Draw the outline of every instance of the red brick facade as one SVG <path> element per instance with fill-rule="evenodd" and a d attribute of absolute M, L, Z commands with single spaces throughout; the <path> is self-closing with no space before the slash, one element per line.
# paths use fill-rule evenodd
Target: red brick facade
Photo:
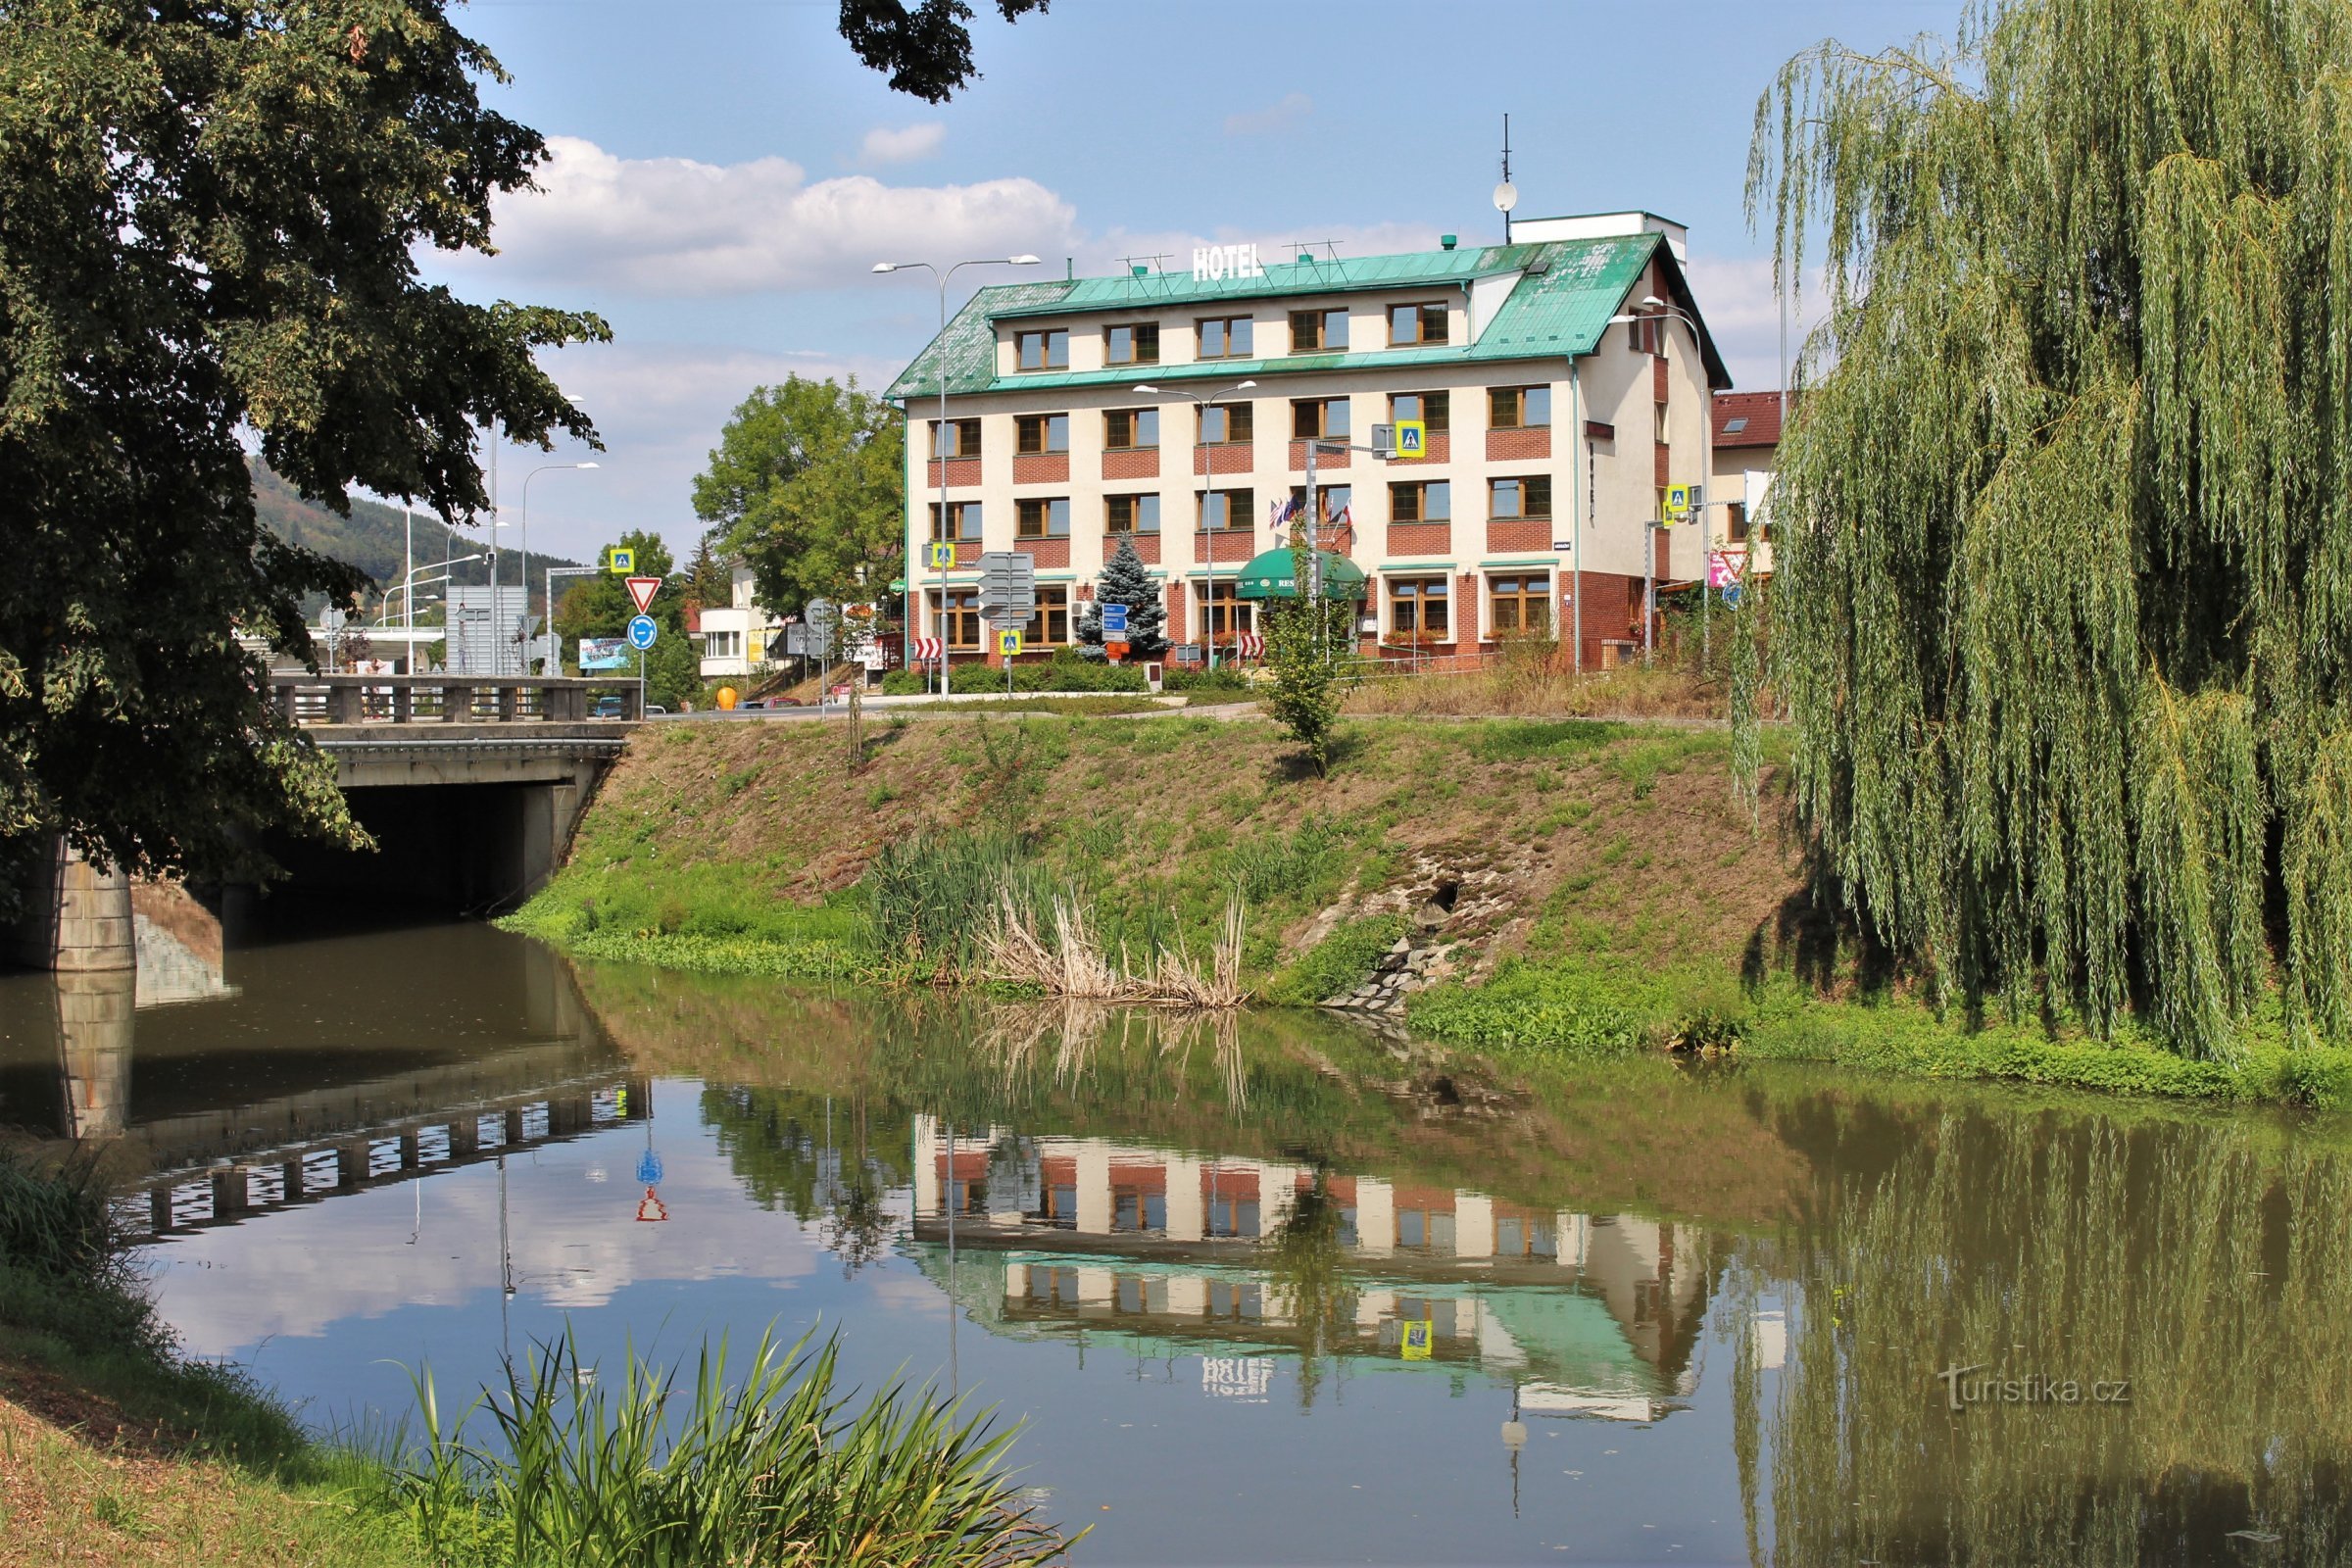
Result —
<path fill-rule="evenodd" d="M 1102 456 L 1102 477 L 1106 480 L 1156 478 L 1159 474 L 1159 451 L 1155 448 L 1149 449 L 1106 451 Z"/>
<path fill-rule="evenodd" d="M 1186 641 L 1186 595 L 1183 585 L 1172 582 L 1165 587 L 1166 612 L 1163 635 L 1171 645 Z"/>
<path fill-rule="evenodd" d="M 1253 447 L 1248 443 L 1210 445 L 1197 447 L 1193 471 L 1197 474 L 1250 473 L 1254 467 Z"/>
<path fill-rule="evenodd" d="M 1068 483 L 1070 475 L 1069 458 L 1066 453 L 1016 455 L 1013 460 L 1013 483 L 1018 484 Z"/>
<path fill-rule="evenodd" d="M 1246 529 L 1195 533 L 1195 562 L 1244 564 L 1256 555 L 1254 531 Z"/>
<path fill-rule="evenodd" d="M 1497 518 L 1489 520 L 1486 525 L 1486 549 L 1491 553 L 1548 552 L 1551 541 L 1551 521 L 1544 518 Z"/>
<path fill-rule="evenodd" d="M 1547 461 L 1552 453 L 1549 427 L 1527 429 L 1497 429 L 1489 431 L 1487 437 L 1487 457 L 1489 461 Z"/>
<path fill-rule="evenodd" d="M 1318 471 L 1349 467 L 1353 453 L 1349 452 L 1325 452 L 1318 456 L 1316 465 Z M 1303 471 L 1305 465 L 1307 441 L 1295 439 L 1289 443 L 1289 467 L 1295 471 Z"/>
<path fill-rule="evenodd" d="M 1389 523 L 1386 529 L 1386 554 L 1391 557 L 1423 557 L 1444 555 L 1451 549 L 1451 525 L 1447 522 L 1426 522 L 1422 523 Z"/>
<path fill-rule="evenodd" d="M 1118 543 L 1123 539 L 1132 543 L 1138 556 L 1145 564 L 1155 565 L 1161 563 L 1161 536 L 1156 533 L 1133 533 L 1120 535 L 1106 535 L 1103 554 L 1105 562 L 1117 552 Z"/>
<path fill-rule="evenodd" d="M 1456 584 L 1451 609 L 1452 630 L 1458 646 L 1473 646 L 1481 639 L 1482 580 L 1477 573 L 1462 573 Z"/>
<path fill-rule="evenodd" d="M 1037 568 L 1067 568 L 1070 564 L 1070 541 L 1066 538 L 1016 540 L 1014 547 L 1016 551 L 1031 556 Z"/>
<path fill-rule="evenodd" d="M 968 567 L 977 566 L 983 549 L 982 541 L 968 539 L 956 541 L 956 566 L 960 567 Z"/>
<path fill-rule="evenodd" d="M 952 488 L 976 486 L 982 483 L 982 459 L 974 458 L 933 459 L 928 466 L 927 486 L 935 491 L 943 481 Z"/>
<path fill-rule="evenodd" d="M 1428 431 L 1425 438 L 1425 462 L 1443 464 L 1450 461 L 1450 431 Z"/>

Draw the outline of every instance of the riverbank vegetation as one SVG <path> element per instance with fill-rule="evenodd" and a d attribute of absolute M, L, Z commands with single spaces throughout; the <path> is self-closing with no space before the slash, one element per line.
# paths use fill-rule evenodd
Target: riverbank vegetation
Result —
<path fill-rule="evenodd" d="M 1486 1050 L 1557 1057 L 1711 1048 L 1925 1076 L 1986 1076 L 2153 1094 L 2337 1103 L 2352 1099 L 2352 1054 L 2293 1045 L 2272 1006 L 2241 1023 L 2230 1060 L 2190 1060 L 2137 1019 L 2102 1038 L 2063 1007 L 2020 1014 L 1931 1006 L 1917 979 L 1820 903 L 1787 814 L 1787 730 L 1765 729 L 1755 817 L 1738 793 L 1732 732 L 1719 727 L 1576 719 L 1362 719 L 1342 724 L 1329 778 L 1305 777 L 1276 727 L 1255 719 L 978 717 L 912 723 L 880 736 L 862 772 L 844 779 L 822 735 L 795 726 L 669 726 L 640 734 L 586 817 L 568 865 L 514 923 L 583 956 L 797 980 L 930 981 L 987 974 L 981 947 L 1009 879 L 1044 933 L 1056 897 L 1070 903 L 1101 952 L 1211 954 L 1235 894 L 1246 915 L 1238 984 L 1260 1001 L 1307 1006 L 1348 993 L 1400 945 L 1441 955 L 1405 1014 L 1417 1032 Z"/>
<path fill-rule="evenodd" d="M 1008 1566 L 1057 1557 L 1066 1543 L 1018 1500 L 1004 1462 L 1012 1435 L 923 1391 L 893 1385 L 868 1397 L 837 1389 L 832 1347 L 760 1345 L 741 1378 L 730 1375 L 724 1346 L 706 1347 L 691 1383 L 632 1355 L 610 1400 L 568 1341 L 541 1348 L 501 1392 L 446 1422 L 428 1374 L 418 1379 L 421 1442 L 412 1446 L 402 1426 L 377 1443 L 320 1442 L 242 1371 L 178 1356 L 109 1219 L 103 1173 L 88 1163 L 35 1165 L 29 1156 L 0 1151 L 0 1559 L 215 1565 L 300 1563 L 361 1568 L 428 1562 L 459 1568 L 573 1568 L 657 1562 L 691 1568 L 760 1561 Z"/>

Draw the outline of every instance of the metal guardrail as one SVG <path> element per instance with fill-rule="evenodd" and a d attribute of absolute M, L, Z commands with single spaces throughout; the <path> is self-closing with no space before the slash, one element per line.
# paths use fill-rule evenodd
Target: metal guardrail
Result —
<path fill-rule="evenodd" d="M 539 676 L 331 674 L 318 675 L 299 671 L 271 673 L 270 700 L 290 722 L 306 725 L 341 724 L 575 722 L 601 718 L 624 722 L 640 720 L 640 686 L 636 675 L 612 679 Z"/>

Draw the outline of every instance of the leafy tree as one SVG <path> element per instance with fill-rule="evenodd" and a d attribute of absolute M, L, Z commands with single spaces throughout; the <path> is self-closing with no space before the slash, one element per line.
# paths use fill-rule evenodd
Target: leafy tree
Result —
<path fill-rule="evenodd" d="M 968 24 L 974 14 L 966 0 L 921 0 L 911 12 L 904 0 L 841 0 L 840 30 L 863 64 L 888 75 L 891 88 L 939 104 L 980 75 L 973 66 Z M 996 0 L 996 10 L 1008 24 L 1031 12 L 1045 13 L 1049 0 Z"/>
<path fill-rule="evenodd" d="M 648 701 L 675 710 L 702 691 L 699 647 L 687 631 L 685 618 L 687 576 L 674 572 L 674 559 L 660 535 L 640 530 L 621 534 L 618 546 L 634 551 L 635 575 L 660 577 L 664 580 L 646 611 L 659 627 L 657 641 L 644 660 Z M 554 627 L 569 648 L 581 637 L 622 637 L 636 611 L 622 577 L 606 573 L 578 580 L 561 597 Z"/>
<path fill-rule="evenodd" d="M 124 0 L 12 0 L 0 13 L 0 545 L 26 568 L 0 585 L 0 906 L 15 902 L 27 857 L 57 831 L 97 861 L 222 874 L 259 872 L 258 830 L 274 824 L 350 836 L 330 766 L 262 700 L 265 663 L 234 633 L 312 658 L 298 607 L 307 594 L 350 600 L 361 575 L 258 526 L 245 444 L 305 495 L 341 511 L 353 482 L 463 519 L 487 505 L 473 454 L 482 425 L 542 446 L 554 430 L 593 442 L 595 431 L 533 362 L 536 348 L 609 335 L 597 318 L 519 306 L 472 306 L 416 279 L 416 250 L 486 249 L 494 195 L 525 186 L 544 150 L 538 134 L 481 107 L 475 83 L 497 64 L 450 25 L 439 0 L 196 0 L 163 7 Z"/>
<path fill-rule="evenodd" d="M 737 555 L 752 568 L 760 602 L 778 611 L 797 611 L 813 597 L 862 601 L 904 567 L 904 421 L 882 399 L 858 390 L 854 376 L 847 385 L 794 377 L 779 386 L 759 388 L 736 410 L 694 486 L 694 507 L 728 554 Z"/>
<path fill-rule="evenodd" d="M 2134 1002 L 2182 1052 L 2224 1055 L 2279 959 L 2297 1035 L 2352 1044 L 2352 32 L 2339 0 L 2148 5 L 2142 0 L 2004 0 L 1954 46 L 1861 57 L 1828 44 L 1790 62 L 1759 107 L 1749 195 L 1774 215 L 1782 277 L 1826 266 L 1829 318 L 1799 365 L 1806 390 L 1775 481 L 1768 679 L 1794 716 L 1796 802 L 1857 911 L 1949 996 L 2066 1006 L 2103 1032 Z"/>
<path fill-rule="evenodd" d="M 1301 523 L 1294 523 L 1292 545 L 1297 597 L 1268 600 L 1264 611 L 1266 658 L 1271 680 L 1266 699 L 1267 712 L 1302 746 L 1318 778 L 1328 774 L 1330 741 L 1349 680 L 1341 667 L 1341 660 L 1350 644 L 1355 615 L 1353 602 L 1341 590 L 1328 589 L 1320 599 L 1306 593 L 1311 571 L 1310 548 Z"/>
<path fill-rule="evenodd" d="M 1101 626 L 1101 605 L 1114 602 L 1128 607 L 1128 656 L 1140 660 L 1159 657 L 1169 645 L 1164 634 L 1165 610 L 1159 585 L 1151 575 L 1131 540 L 1123 536 L 1098 580 L 1095 599 L 1081 612 L 1075 635 L 1080 656 L 1094 661 L 1106 658 Z"/>

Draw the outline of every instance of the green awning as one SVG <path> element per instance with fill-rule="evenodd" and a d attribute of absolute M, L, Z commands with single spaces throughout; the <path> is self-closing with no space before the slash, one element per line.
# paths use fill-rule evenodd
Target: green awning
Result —
<path fill-rule="evenodd" d="M 1248 563 L 1241 570 L 1238 580 L 1238 597 L 1254 600 L 1298 597 L 1300 590 L 1294 573 L 1295 559 L 1292 550 L 1286 547 L 1264 552 Z M 1362 599 L 1365 589 L 1365 573 L 1348 559 L 1328 551 L 1319 553 L 1325 595 L 1332 598 Z"/>

